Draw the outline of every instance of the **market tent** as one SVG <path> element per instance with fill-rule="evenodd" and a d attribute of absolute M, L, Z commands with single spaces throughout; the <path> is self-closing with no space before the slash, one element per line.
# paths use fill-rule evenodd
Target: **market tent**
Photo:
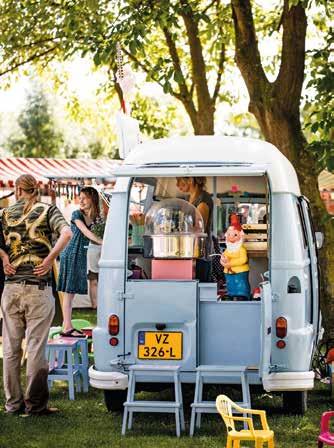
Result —
<path fill-rule="evenodd" d="M 66 180 L 69 184 L 74 183 L 78 179 L 99 179 L 105 182 L 112 182 L 113 178 L 113 171 L 121 162 L 120 160 L 106 159 L 63 159 L 41 158 L 16 158 L 10 157 L 8 158 L 0 158 L 0 187 L 7 187 L 12 188 L 17 177 L 26 173 L 32 174 L 38 181 L 41 185 L 47 185 L 51 179 L 55 180 L 60 179 Z"/>

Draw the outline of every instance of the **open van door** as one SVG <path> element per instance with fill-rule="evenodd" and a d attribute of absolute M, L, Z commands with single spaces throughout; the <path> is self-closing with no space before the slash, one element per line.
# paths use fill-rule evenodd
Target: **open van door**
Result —
<path fill-rule="evenodd" d="M 319 336 L 320 328 L 319 288 L 319 275 L 318 258 L 315 233 L 313 226 L 309 203 L 308 199 L 303 196 L 302 195 L 299 199 L 302 209 L 303 216 L 308 243 L 308 248 L 310 261 L 311 273 L 312 302 L 312 310 L 311 323 L 313 324 L 316 335 L 315 341 L 316 343 Z"/>
<path fill-rule="evenodd" d="M 259 375 L 262 380 L 264 389 L 266 389 L 265 385 L 265 381 L 270 372 L 271 360 L 272 329 L 272 295 L 270 282 L 263 282 L 261 285 L 261 356 L 259 370 Z"/>

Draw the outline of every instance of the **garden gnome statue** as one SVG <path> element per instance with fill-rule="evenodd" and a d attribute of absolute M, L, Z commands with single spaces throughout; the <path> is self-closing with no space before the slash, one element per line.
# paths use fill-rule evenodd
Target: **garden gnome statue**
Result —
<path fill-rule="evenodd" d="M 221 256 L 220 262 L 224 268 L 225 277 L 226 277 L 227 294 L 231 299 L 238 300 L 246 300 L 250 299 L 250 287 L 248 277 L 249 273 L 249 269 L 247 251 L 243 243 L 243 238 L 244 234 L 237 215 L 232 213 L 230 223 L 230 225 L 225 235 L 226 239 L 226 249 Z"/>

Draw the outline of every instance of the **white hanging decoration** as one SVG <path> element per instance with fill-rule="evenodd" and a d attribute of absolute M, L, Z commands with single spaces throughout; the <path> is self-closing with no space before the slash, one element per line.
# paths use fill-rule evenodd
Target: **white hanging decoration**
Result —
<path fill-rule="evenodd" d="M 119 146 L 120 157 L 124 160 L 132 148 L 141 142 L 139 126 L 139 122 L 130 116 L 131 109 L 127 102 L 130 93 L 133 89 L 135 85 L 135 78 L 130 66 L 123 66 L 123 57 L 119 41 L 116 46 L 116 59 L 117 65 L 116 80 L 122 89 L 123 97 L 121 104 L 121 111 L 116 114 L 116 123 Z"/>
<path fill-rule="evenodd" d="M 116 79 L 120 86 L 122 90 L 124 96 L 128 97 L 129 93 L 132 91 L 135 86 L 135 78 L 131 68 L 127 65 L 123 67 L 121 72 L 117 71 L 116 75 Z"/>
<path fill-rule="evenodd" d="M 116 113 L 116 124 L 118 140 L 120 158 L 125 159 L 129 153 L 136 145 L 141 143 L 141 139 L 139 125 L 139 121 L 120 111 Z"/>

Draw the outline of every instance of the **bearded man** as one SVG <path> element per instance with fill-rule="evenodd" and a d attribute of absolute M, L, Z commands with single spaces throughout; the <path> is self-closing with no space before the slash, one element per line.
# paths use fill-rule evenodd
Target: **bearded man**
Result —
<path fill-rule="evenodd" d="M 220 262 L 224 269 L 226 279 L 227 295 L 234 300 L 250 300 L 250 287 L 248 278 L 249 270 L 247 250 L 243 244 L 243 239 L 244 233 L 237 216 L 235 215 L 231 215 L 231 224 L 225 235 L 226 239 L 226 249 L 221 256 Z"/>

